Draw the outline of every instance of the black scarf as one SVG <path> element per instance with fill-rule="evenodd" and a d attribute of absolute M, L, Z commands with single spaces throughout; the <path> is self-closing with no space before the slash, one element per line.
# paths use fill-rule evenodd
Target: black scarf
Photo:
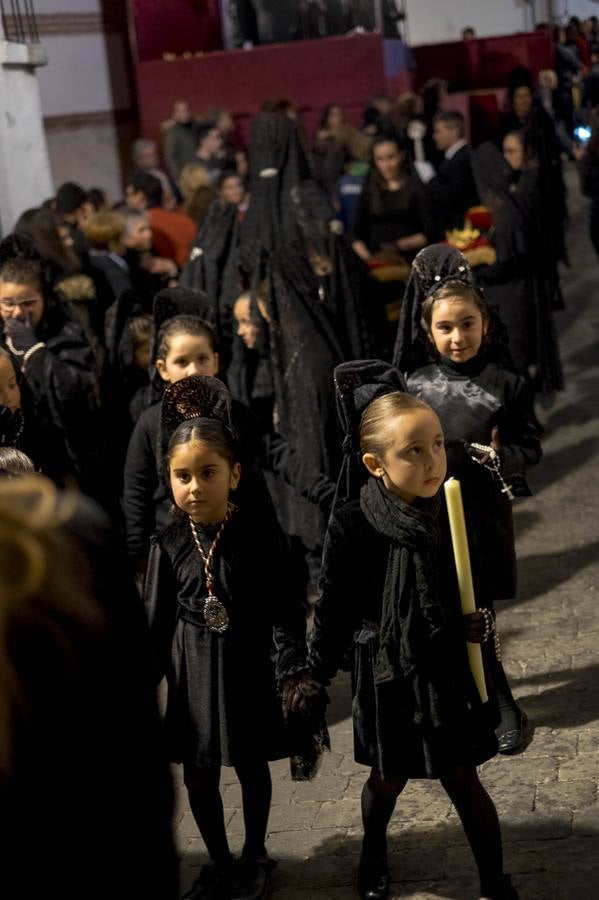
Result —
<path fill-rule="evenodd" d="M 387 489 L 379 479 L 371 477 L 360 491 L 360 505 L 365 517 L 375 530 L 391 539 L 384 590 L 380 628 L 380 645 L 374 668 L 374 682 L 378 684 L 413 675 L 416 683 L 420 680 L 416 668 L 420 669 L 423 658 L 431 653 L 430 640 L 441 632 L 447 624 L 447 617 L 440 600 L 437 578 L 440 535 L 437 517 L 440 506 L 440 498 L 408 504 Z M 417 702 L 417 709 L 423 710 L 423 702 Z"/>

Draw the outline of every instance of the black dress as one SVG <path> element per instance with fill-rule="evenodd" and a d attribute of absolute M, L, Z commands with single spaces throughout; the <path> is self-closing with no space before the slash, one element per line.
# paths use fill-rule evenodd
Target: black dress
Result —
<path fill-rule="evenodd" d="M 375 684 L 375 664 L 380 644 L 380 624 L 391 542 L 368 522 L 358 500 L 351 500 L 333 512 L 327 532 L 309 661 L 312 672 L 325 684 L 335 675 L 347 650 L 351 644 L 354 742 L 354 754 L 357 762 L 377 769 L 384 778 L 438 778 L 460 765 L 478 765 L 494 756 L 498 748 L 493 730 L 494 703 L 481 705 L 468 669 L 452 559 L 447 554 L 448 542 L 444 541 L 438 558 L 448 627 L 425 648 L 418 667 L 420 676 L 444 692 L 450 706 L 445 726 L 439 727 L 414 722 L 414 697 L 407 677 Z M 411 577 L 408 572 L 399 577 Z"/>
<path fill-rule="evenodd" d="M 399 239 L 419 233 L 429 234 L 431 230 L 428 213 L 422 188 L 417 180 L 410 176 L 399 190 L 391 191 L 383 190 L 380 194 L 380 208 L 374 207 L 367 187 L 363 192 L 359 204 L 353 229 L 353 240 L 363 241 L 371 253 L 376 254 L 390 244 L 395 246 Z"/>
<path fill-rule="evenodd" d="M 490 445 L 492 428 L 497 427 L 502 447 L 502 475 L 509 482 L 515 495 L 524 496 L 531 494 L 522 475 L 528 467 L 536 464 L 541 459 L 541 448 L 537 433 L 531 422 L 531 399 L 523 379 L 492 362 L 487 362 L 483 355 L 463 364 L 455 364 L 445 358 L 417 370 L 407 379 L 409 392 L 428 403 L 438 414 L 445 434 L 449 474 L 460 480 L 468 525 L 471 556 L 479 605 L 487 605 L 496 600 L 514 597 L 516 593 L 516 561 L 512 506 L 491 473 L 471 459 L 464 448 L 464 441 Z"/>
<path fill-rule="evenodd" d="M 226 607 L 231 622 L 223 635 L 208 630 L 203 613 L 206 591 L 204 571 L 187 517 L 179 519 L 153 541 L 145 589 L 145 597 L 158 668 L 157 675 L 166 674 L 168 683 L 166 727 L 171 759 L 200 766 L 235 766 L 252 760 L 278 759 L 289 755 L 280 699 L 277 695 L 277 682 L 305 668 L 305 613 L 296 591 L 288 582 L 288 550 L 279 528 L 257 527 L 254 515 L 239 509 L 227 524 L 215 553 L 215 576 L 214 593 Z M 196 526 L 206 553 L 219 526 Z M 276 650 L 273 662 L 273 637 Z"/>

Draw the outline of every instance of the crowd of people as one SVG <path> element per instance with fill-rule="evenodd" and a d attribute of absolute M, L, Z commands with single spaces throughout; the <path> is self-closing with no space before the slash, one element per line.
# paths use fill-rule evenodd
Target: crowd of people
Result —
<path fill-rule="evenodd" d="M 273 865 L 265 847 L 271 795 L 269 760 L 289 757 L 295 779 L 312 778 L 329 741 L 325 723 L 326 689 L 340 668 L 351 668 L 356 760 L 371 769 L 362 794 L 364 838 L 358 873 L 359 896 L 375 900 L 389 894 L 386 833 L 397 799 L 410 778 L 439 778 L 460 816 L 480 874 L 482 897 L 513 900 L 519 896 L 503 868 L 500 826 L 493 802 L 478 779 L 476 767 L 496 753 L 517 754 L 528 743 L 527 714 L 515 702 L 496 647 L 495 605 L 517 593 L 512 499 L 529 495 L 525 472 L 540 461 L 542 426 L 536 416 L 563 386 L 555 319 L 563 305 L 559 265 L 568 263 L 564 235 L 568 213 L 562 168 L 570 150 L 558 133 L 560 119 L 529 71 L 517 69 L 509 82 L 509 101 L 494 140 L 471 149 L 463 116 L 450 108 L 442 81 L 428 84 L 422 98 L 374 96 L 358 127 L 337 104 L 328 105 L 311 146 L 291 102 L 270 101 L 252 123 L 247 157 L 233 139 L 233 121 L 220 109 L 198 121 L 180 100 L 164 130 L 164 171 L 154 142 L 137 140 L 122 200 L 110 206 L 103 191 L 66 183 L 37 209 L 27 210 L 0 244 L 0 531 L 5 532 L 0 581 L 14 600 L 0 616 L 4 660 L 0 668 L 0 714 L 12 739 L 0 744 L 0 788 L 14 871 L 20 871 L 26 827 L 60 803 L 68 840 L 48 840 L 38 891 L 51 875 L 65 898 L 81 894 L 80 871 L 70 857 L 88 860 L 74 823 L 93 821 L 103 875 L 85 893 L 105 898 L 129 840 L 110 824 L 122 792 L 139 803 L 135 853 L 145 897 L 175 897 L 177 870 L 169 832 L 172 803 L 165 760 L 182 763 L 190 807 L 210 858 L 186 898 L 257 900 L 267 892 Z M 447 474 L 461 481 L 478 611 L 462 617 L 442 486 Z M 246 841 L 240 861 L 230 855 L 219 785 L 221 765 L 234 767 L 242 789 Z M 599 222 L 599 127 L 585 150 L 577 147 L 584 190 L 594 196 L 592 233 Z M 484 703 L 467 666 L 466 641 L 481 644 L 489 699 Z M 163 725 L 159 724 L 150 694 L 164 676 L 169 689 Z M 46 727 L 53 728 L 53 751 L 39 768 L 34 743 Z M 22 640 L 40 648 L 45 668 L 31 668 Z M 89 804 L 75 787 L 57 796 L 69 765 Z M 96 506 L 72 494 L 76 485 Z"/>

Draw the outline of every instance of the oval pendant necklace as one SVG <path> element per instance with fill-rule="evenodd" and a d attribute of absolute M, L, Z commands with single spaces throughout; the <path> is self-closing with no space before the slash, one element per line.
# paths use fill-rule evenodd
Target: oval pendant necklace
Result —
<path fill-rule="evenodd" d="M 224 518 L 207 554 L 203 550 L 197 531 L 196 524 L 190 516 L 189 520 L 193 537 L 204 568 L 207 592 L 207 596 L 204 603 L 204 614 L 206 625 L 210 631 L 220 634 L 225 633 L 229 626 L 229 616 L 225 606 L 213 593 L 214 575 L 212 562 L 215 550 L 220 540 L 226 525 L 230 519 L 234 510 L 234 506 L 229 504 Z"/>

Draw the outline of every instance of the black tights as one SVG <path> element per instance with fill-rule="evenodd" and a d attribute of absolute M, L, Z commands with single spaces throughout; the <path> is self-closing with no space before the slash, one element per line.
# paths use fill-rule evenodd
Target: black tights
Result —
<path fill-rule="evenodd" d="M 184 776 L 192 812 L 211 859 L 218 863 L 227 862 L 231 856 L 226 833 L 222 800 L 220 792 L 220 767 L 201 768 L 185 765 Z M 244 857 L 254 859 L 266 855 L 265 840 L 272 795 L 272 784 L 268 762 L 260 761 L 235 766 L 235 771 L 241 786 L 245 832 Z"/>
<path fill-rule="evenodd" d="M 503 870 L 502 841 L 497 813 L 493 802 L 480 781 L 475 767 L 457 767 L 449 774 L 439 779 L 458 813 L 478 867 L 481 883 L 482 893 L 490 893 L 501 878 Z M 384 780 L 374 768 L 362 791 L 362 815 L 364 830 L 364 857 L 386 858 L 386 831 L 398 798 L 409 780 L 405 778 Z"/>

